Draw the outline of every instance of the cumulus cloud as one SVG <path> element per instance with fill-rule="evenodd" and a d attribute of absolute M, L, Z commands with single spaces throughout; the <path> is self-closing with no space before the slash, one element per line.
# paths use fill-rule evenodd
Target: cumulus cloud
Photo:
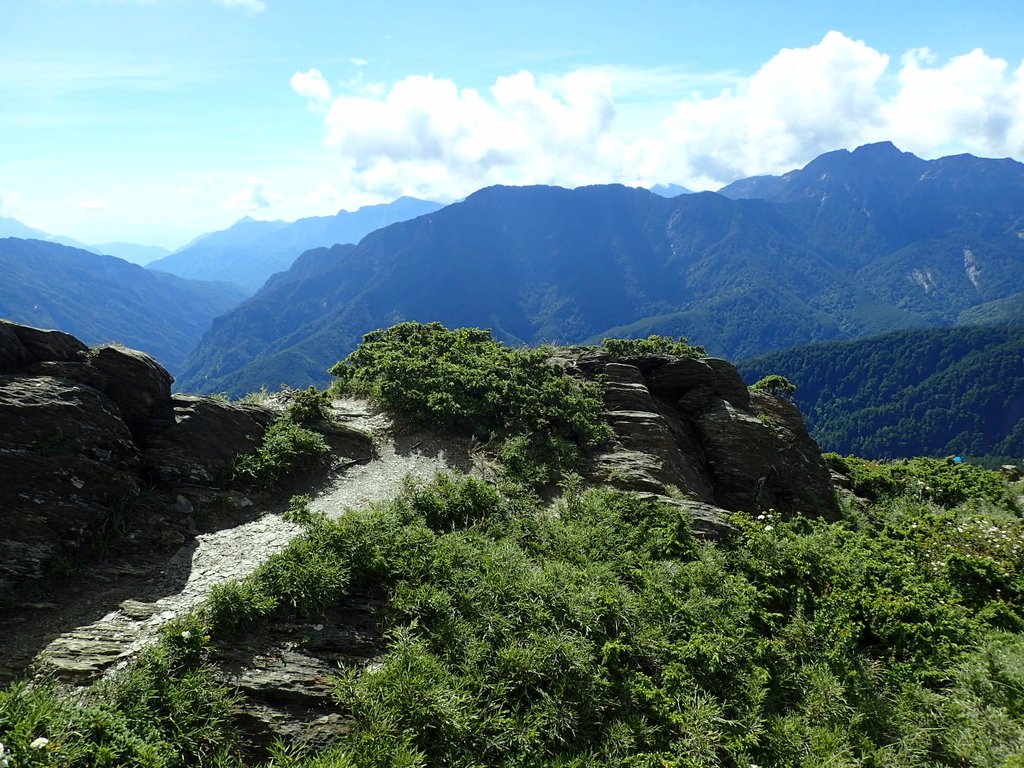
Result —
<path fill-rule="evenodd" d="M 531 73 L 525 71 L 497 79 L 486 95 L 474 89 L 459 89 L 453 81 L 429 76 L 409 76 L 382 93 L 370 91 L 336 97 L 326 115 L 327 144 L 338 148 L 350 162 L 355 176 L 369 188 L 390 188 L 410 183 L 427 190 L 463 179 L 506 180 L 516 183 L 549 182 L 570 178 L 585 181 L 594 150 L 608 130 L 614 114 L 608 78 L 588 72 L 574 72 L 542 87 Z"/>
<path fill-rule="evenodd" d="M 915 49 L 904 55 L 899 75 L 899 92 L 885 107 L 886 122 L 895 142 L 954 151 L 968 151 L 981 154 L 997 154 L 1021 157 L 1024 152 L 1024 63 L 1011 73 L 1007 61 L 987 56 L 980 48 L 952 59 L 944 65 L 934 67 L 935 57 L 926 49 Z"/>
<path fill-rule="evenodd" d="M 240 8 L 253 13 L 257 13 L 266 10 L 267 6 L 264 0 L 215 0 L 220 4 L 226 7 L 233 8 Z"/>
<path fill-rule="evenodd" d="M 590 69 L 542 79 L 526 71 L 499 78 L 486 90 L 463 88 L 451 80 L 414 74 L 375 91 L 355 81 L 335 97 L 318 69 L 294 75 L 292 89 L 324 111 L 325 143 L 335 149 L 349 173 L 343 183 L 357 190 L 388 194 L 407 193 L 451 199 L 491 183 L 554 183 L 569 186 L 600 182 L 648 183 L 670 181 L 696 188 L 714 188 L 741 176 L 779 172 L 801 166 L 822 152 L 887 139 L 926 158 L 957 151 L 1024 157 L 1024 62 L 1016 68 L 979 50 L 940 63 L 926 50 L 912 50 L 896 58 L 837 32 L 829 32 L 820 42 L 805 48 L 783 49 L 748 77 L 737 77 L 714 93 L 683 90 L 693 75 L 680 74 L 678 88 L 671 88 L 672 73 Z M 652 81 L 664 82 L 670 100 L 650 101 Z"/>
<path fill-rule="evenodd" d="M 307 99 L 309 108 L 315 110 L 322 110 L 329 104 L 332 95 L 330 86 L 319 70 L 311 67 L 308 71 L 295 73 L 290 79 L 290 86 L 297 94 Z"/>

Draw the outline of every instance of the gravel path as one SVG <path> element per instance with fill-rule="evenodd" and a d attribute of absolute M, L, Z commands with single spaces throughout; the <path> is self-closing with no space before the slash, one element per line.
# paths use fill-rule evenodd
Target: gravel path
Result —
<path fill-rule="evenodd" d="M 146 574 L 144 588 L 101 617 L 57 636 L 36 656 L 35 668 L 43 673 L 53 672 L 63 679 L 92 679 L 101 673 L 122 667 L 142 648 L 153 641 L 162 625 L 202 603 L 215 585 L 248 576 L 271 555 L 282 550 L 303 528 L 282 519 L 280 515 L 269 511 L 248 523 L 196 536 L 169 559 L 157 574 Z M 425 433 L 398 433 L 388 417 L 354 398 L 333 403 L 337 420 L 373 435 L 377 455 L 373 460 L 345 467 L 321 489 L 312 492 L 312 508 L 332 516 L 394 497 L 410 474 L 427 480 L 441 470 L 469 471 L 468 445 L 438 440 Z M 145 595 L 164 595 L 154 600 L 146 600 Z"/>

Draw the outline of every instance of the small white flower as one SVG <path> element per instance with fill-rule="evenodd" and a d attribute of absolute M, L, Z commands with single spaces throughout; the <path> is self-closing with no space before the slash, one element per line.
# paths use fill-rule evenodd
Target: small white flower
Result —
<path fill-rule="evenodd" d="M 181 638 L 186 641 L 190 639 L 191 637 L 191 633 L 189 630 L 185 630 L 181 632 Z"/>
<path fill-rule="evenodd" d="M 767 532 L 767 531 L 771 531 L 773 529 L 773 525 L 770 524 L 765 526 L 764 530 Z"/>
<path fill-rule="evenodd" d="M 49 743 L 49 739 L 45 737 L 37 737 L 29 746 L 33 749 L 41 749 L 46 747 Z"/>

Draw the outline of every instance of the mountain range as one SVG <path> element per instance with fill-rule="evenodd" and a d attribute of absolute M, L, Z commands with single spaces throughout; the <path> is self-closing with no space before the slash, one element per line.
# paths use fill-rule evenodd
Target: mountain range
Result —
<path fill-rule="evenodd" d="M 245 296 L 233 285 L 189 280 L 169 274 L 150 270 L 117 258 L 41 240 L 6 238 L 0 240 L 0 269 L 6 277 L 0 284 L 0 318 L 47 328 L 57 328 L 74 334 L 89 344 L 116 342 L 146 351 L 161 361 L 173 372 L 179 370 L 185 358 L 214 318 L 239 302 Z"/>
<path fill-rule="evenodd" d="M 308 249 L 340 243 L 355 243 L 371 232 L 392 223 L 417 217 L 440 209 L 442 204 L 403 196 L 392 203 L 363 207 L 353 212 L 340 211 L 337 215 L 302 218 L 294 222 L 257 220 L 247 217 L 225 230 L 203 235 L 172 254 L 148 263 L 149 267 L 193 279 L 233 282 L 249 295 L 257 291 L 272 274 L 288 269 L 298 256 Z"/>
<path fill-rule="evenodd" d="M 323 383 L 326 368 L 352 350 L 364 332 L 401 320 L 440 321 L 450 326 L 485 326 L 510 343 L 587 343 L 607 336 L 641 337 L 652 333 L 687 337 L 711 352 L 736 359 L 819 341 L 870 336 L 893 330 L 1005 321 L 1020 315 L 1024 276 L 1019 269 L 1024 253 L 1024 164 L 957 155 L 928 162 L 883 143 L 829 153 L 784 176 L 747 179 L 715 192 L 667 197 L 613 184 L 567 190 L 553 187 L 491 187 L 439 211 L 375 231 L 354 247 L 307 252 L 292 268 L 214 325 L 187 362 L 180 386 L 200 391 L 241 393 L 263 385 Z"/>

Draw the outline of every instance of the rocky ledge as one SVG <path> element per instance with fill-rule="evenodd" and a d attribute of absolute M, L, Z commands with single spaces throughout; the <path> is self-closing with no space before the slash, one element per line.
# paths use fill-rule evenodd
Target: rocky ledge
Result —
<path fill-rule="evenodd" d="M 172 376 L 147 354 L 112 344 L 90 348 L 69 334 L 0 321 L 0 529 L 0 603 L 9 601 L 16 592 L 52 572 L 93 559 L 114 536 L 144 545 L 178 546 L 195 530 L 197 509 L 218 493 L 224 468 L 237 453 L 252 450 L 275 415 L 274 409 L 171 394 Z"/>
<path fill-rule="evenodd" d="M 772 509 L 783 514 L 799 513 L 830 518 L 837 514 L 833 484 L 817 443 L 809 436 L 800 412 L 792 403 L 766 393 L 749 390 L 732 363 L 714 358 L 681 359 L 661 354 L 617 359 L 586 349 L 564 351 L 556 361 L 577 375 L 602 383 L 606 418 L 616 435 L 611 447 L 593 458 L 587 479 L 591 482 L 637 492 L 686 509 L 693 519 L 695 532 L 715 536 L 729 530 L 726 515 L 739 510 L 756 513 Z"/>

